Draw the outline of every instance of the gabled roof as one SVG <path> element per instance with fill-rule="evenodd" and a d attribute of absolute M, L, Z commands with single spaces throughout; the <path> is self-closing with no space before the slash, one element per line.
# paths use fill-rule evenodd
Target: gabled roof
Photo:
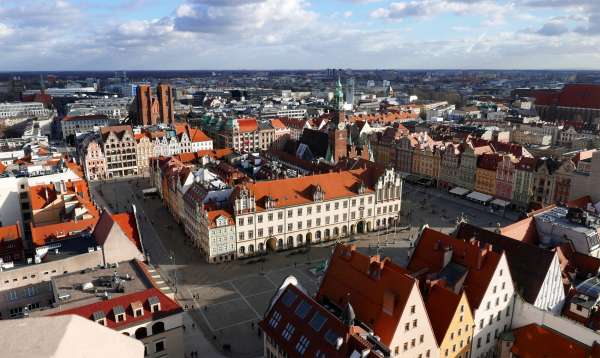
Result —
<path fill-rule="evenodd" d="M 522 358 L 558 357 L 581 358 L 596 357 L 599 355 L 591 355 L 592 351 L 591 347 L 585 345 L 571 338 L 557 332 L 549 328 L 534 324 L 530 324 L 513 330 L 514 342 L 511 351 L 515 356 Z"/>
<path fill-rule="evenodd" d="M 189 137 L 191 142 L 202 142 L 211 141 L 211 138 L 206 135 L 202 130 L 195 128 L 189 128 L 188 133 L 189 131 Z"/>
<path fill-rule="evenodd" d="M 456 293 L 446 287 L 441 283 L 434 283 L 428 290 L 424 298 L 428 315 L 437 341 L 438 345 L 442 343 L 453 319 L 456 313 L 459 309 L 459 305 L 464 294 L 464 292 Z"/>
<path fill-rule="evenodd" d="M 467 223 L 460 223 L 453 235 L 459 239 L 466 240 L 475 239 L 483 243 L 488 243 L 492 245 L 492 249 L 498 253 L 505 253 L 513 280 L 516 284 L 516 288 L 524 299 L 530 304 L 534 304 L 545 279 L 551 269 L 551 265 L 555 255 L 553 251 L 547 250 L 531 244 L 520 241 L 477 227 Z M 535 265 L 531 264 L 535 261 Z"/>
<path fill-rule="evenodd" d="M 360 352 L 370 349 L 374 346 L 361 336 L 365 331 L 358 327 L 353 325 L 348 326 L 337 316 L 310 297 L 300 288 L 291 283 L 283 287 L 276 294 L 272 303 L 260 325 L 264 332 L 276 341 L 290 356 L 309 357 L 318 356 L 319 351 L 325 357 L 350 357 L 354 351 Z M 304 353 L 293 355 L 298 352 L 296 347 L 302 336 L 307 338 L 309 343 Z M 285 339 L 282 334 L 288 324 L 295 328 L 289 340 Z M 373 351 L 365 357 L 381 357 Z"/>
<path fill-rule="evenodd" d="M 496 154 L 483 154 L 478 157 L 477 164 L 477 168 L 483 169 L 485 170 L 496 171 L 498 166 L 498 164 L 502 159 L 502 157 Z"/>
<path fill-rule="evenodd" d="M 276 118 L 274 119 L 272 119 L 271 122 L 272 127 L 276 129 L 287 129 L 287 127 L 280 119 Z"/>
<path fill-rule="evenodd" d="M 535 220 L 533 216 L 532 216 L 516 222 L 510 225 L 501 228 L 501 234 L 510 238 L 528 243 L 533 245 L 537 244 L 539 238 L 536 225 Z"/>
<path fill-rule="evenodd" d="M 422 276 L 441 272 L 444 267 L 444 257 L 447 248 L 452 247 L 451 263 L 466 268 L 466 277 L 463 285 L 472 310 L 475 311 L 480 305 L 489 284 L 500 261 L 502 255 L 492 251 L 491 245 L 480 247 L 480 243 L 474 240 L 468 242 L 454 238 L 441 232 L 425 228 L 418 241 L 408 267 L 411 272 L 419 272 Z"/>
<path fill-rule="evenodd" d="M 355 246 L 346 246 L 339 244 L 335 249 L 330 259 L 328 267 L 316 297 L 320 300 L 326 299 L 341 308 L 349 301 L 354 309 L 357 318 L 373 329 L 376 335 L 380 336 L 383 343 L 389 345 L 397 328 L 411 291 L 417 287 L 417 280 L 411 276 L 408 271 L 387 259 L 380 260 L 379 256 L 370 257 L 357 252 Z"/>
<path fill-rule="evenodd" d="M 138 324 L 166 317 L 183 311 L 179 304 L 162 293 L 161 289 L 153 288 L 125 295 L 118 296 L 114 298 L 62 311 L 51 315 L 56 316 L 71 314 L 78 315 L 88 319 L 92 319 L 95 312 L 103 312 L 106 318 L 106 326 L 117 330 Z M 135 302 L 142 302 L 144 310 L 143 315 L 134 318 L 134 316 L 130 305 Z M 113 309 L 121 305 L 125 310 L 126 319 L 124 321 L 116 322 Z M 151 312 L 149 301 L 153 297 L 159 298 L 160 306 L 160 310 L 155 312 Z"/>
<path fill-rule="evenodd" d="M 132 128 L 132 127 L 128 125 L 120 125 L 116 126 L 112 126 L 102 127 L 100 131 L 103 141 L 105 141 L 108 136 L 111 132 L 115 134 L 119 140 L 123 137 L 123 135 L 127 132 L 131 133 L 133 139 Z"/>
<path fill-rule="evenodd" d="M 133 212 L 124 212 L 117 214 L 112 214 L 112 218 L 119 226 L 123 232 L 132 243 L 140 250 L 142 250 L 141 243 L 138 231 L 137 226 L 136 218 Z"/>

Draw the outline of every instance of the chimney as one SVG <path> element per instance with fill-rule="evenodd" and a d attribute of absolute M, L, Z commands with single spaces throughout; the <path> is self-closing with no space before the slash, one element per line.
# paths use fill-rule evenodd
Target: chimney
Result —
<path fill-rule="evenodd" d="M 482 268 L 485 257 L 487 253 L 492 251 L 492 247 L 490 244 L 486 244 L 484 247 L 479 249 L 477 253 L 477 269 L 479 270 Z"/>

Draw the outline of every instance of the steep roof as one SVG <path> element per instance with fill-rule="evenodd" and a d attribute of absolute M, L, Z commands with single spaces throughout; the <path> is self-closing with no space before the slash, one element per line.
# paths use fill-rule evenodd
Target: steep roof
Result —
<path fill-rule="evenodd" d="M 260 325 L 264 332 L 270 337 L 274 338 L 277 343 L 283 347 L 285 352 L 297 352 L 296 346 L 302 337 L 307 337 L 309 343 L 305 352 L 297 356 L 308 357 L 317 357 L 319 351 L 325 357 L 350 357 L 354 351 L 361 352 L 366 349 L 372 348 L 372 344 L 361 338 L 359 333 L 365 332 L 354 326 L 346 326 L 339 318 L 317 302 L 294 284 L 288 284 L 275 299 Z M 282 333 L 288 324 L 294 325 L 295 329 L 289 340 L 283 338 Z M 371 352 L 365 357 L 380 357 L 380 355 Z M 282 317 L 277 320 L 277 324 L 273 324 L 275 316 Z M 317 319 L 325 321 L 321 325 L 317 324 Z M 338 339 L 341 339 L 341 345 L 337 347 Z M 305 312 L 303 318 L 299 312 Z"/>
<path fill-rule="evenodd" d="M 533 245 L 537 244 L 539 238 L 535 222 L 535 218 L 532 216 L 516 222 L 510 225 L 508 225 L 500 229 L 503 236 L 506 236 L 516 240 L 522 241 Z"/>
<path fill-rule="evenodd" d="M 125 295 L 118 296 L 111 299 L 69 309 L 51 315 L 58 316 L 70 314 L 74 314 L 89 319 L 93 319 L 94 312 L 103 312 L 106 319 L 106 326 L 113 329 L 119 329 L 154 320 L 166 317 L 183 311 L 179 304 L 162 293 L 160 289 L 154 288 L 150 288 L 145 290 Z M 118 306 L 122 306 L 125 310 L 126 319 L 124 321 L 116 322 L 114 313 L 114 309 Z M 131 303 L 142 302 L 143 315 L 134 318 Z M 151 312 L 149 298 L 156 297 L 160 303 L 160 311 Z"/>
<path fill-rule="evenodd" d="M 513 330 L 514 342 L 511 352 L 517 357 L 524 358 L 557 357 L 584 358 L 591 357 L 591 348 L 571 338 L 545 327 L 534 324 L 530 324 Z"/>
<path fill-rule="evenodd" d="M 483 154 L 478 157 L 477 164 L 477 168 L 493 171 L 497 170 L 498 163 L 501 161 L 502 157 L 496 154 Z"/>
<path fill-rule="evenodd" d="M 491 244 L 494 251 L 500 253 L 504 252 L 506 256 L 510 271 L 517 288 L 523 298 L 531 304 L 534 304 L 545 279 L 550 269 L 555 253 L 551 251 L 486 230 L 467 223 L 461 223 L 457 228 L 454 235 L 458 238 L 464 240 L 469 240 L 473 238 L 481 242 Z M 535 265 L 530 264 L 535 260 Z"/>
<path fill-rule="evenodd" d="M 195 142 L 202 142 L 211 141 L 211 138 L 206 135 L 202 130 L 195 128 L 189 128 L 188 133 L 189 131 L 189 135 L 190 141 Z"/>
<path fill-rule="evenodd" d="M 137 227 L 136 216 L 131 212 L 124 212 L 117 214 L 111 214 L 112 218 L 119 226 L 123 232 L 132 243 L 135 244 L 138 249 L 141 250 L 141 243 Z"/>
<path fill-rule="evenodd" d="M 317 294 L 317 301 L 326 298 L 332 303 L 341 308 L 349 301 L 354 309 L 357 318 L 372 328 L 384 344 L 389 345 L 398 325 L 411 291 L 416 288 L 417 280 L 409 275 L 408 271 L 386 259 L 380 260 L 378 256 L 370 257 L 357 252 L 355 246 L 346 246 L 339 244 L 335 248 Z M 391 302 L 391 307 L 384 307 L 387 303 L 388 298 Z"/>
<path fill-rule="evenodd" d="M 280 119 L 276 118 L 274 119 L 272 119 L 271 122 L 272 127 L 276 129 L 287 129 L 287 127 Z"/>
<path fill-rule="evenodd" d="M 451 262 L 466 268 L 466 277 L 463 285 L 472 310 L 475 311 L 481 303 L 487 288 L 500 261 L 502 254 L 493 252 L 490 246 L 480 247 L 480 243 L 474 240 L 468 242 L 454 238 L 441 232 L 425 228 L 418 241 L 408 267 L 410 271 L 424 275 L 441 272 L 444 267 L 444 256 L 448 247 L 452 246 L 452 253 Z"/>
<path fill-rule="evenodd" d="M 425 298 L 426 308 L 438 345 L 443 341 L 454 316 L 457 311 L 464 292 L 456 293 L 445 287 L 440 283 L 436 283 L 431 286 L 428 291 Z"/>

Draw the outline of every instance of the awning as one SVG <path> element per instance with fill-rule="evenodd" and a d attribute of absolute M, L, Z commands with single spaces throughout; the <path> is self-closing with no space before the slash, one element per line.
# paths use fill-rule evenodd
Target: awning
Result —
<path fill-rule="evenodd" d="M 509 205 L 510 203 L 507 201 L 499 199 L 495 199 L 490 203 L 493 205 L 499 206 L 501 207 L 505 207 Z"/>
<path fill-rule="evenodd" d="M 486 203 L 490 202 L 493 198 L 492 196 L 478 192 L 474 191 L 467 195 L 467 198 L 472 200 L 484 203 Z"/>
<path fill-rule="evenodd" d="M 449 193 L 454 195 L 463 196 L 469 193 L 470 191 L 467 189 L 460 187 L 456 187 L 449 191 Z"/>

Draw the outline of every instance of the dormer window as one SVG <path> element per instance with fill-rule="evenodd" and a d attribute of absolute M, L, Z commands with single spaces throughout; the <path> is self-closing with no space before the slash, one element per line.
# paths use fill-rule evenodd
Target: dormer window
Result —
<path fill-rule="evenodd" d="M 93 313 L 92 318 L 94 321 L 95 322 L 101 325 L 106 326 L 106 320 L 105 313 L 102 311 L 97 311 Z"/>
<path fill-rule="evenodd" d="M 324 193 L 320 185 L 317 185 L 315 188 L 313 195 L 313 201 L 323 201 L 324 199 Z"/>
<path fill-rule="evenodd" d="M 151 312 L 156 312 L 160 311 L 160 301 L 157 296 L 153 296 L 148 298 L 148 302 L 150 309 Z"/>
<path fill-rule="evenodd" d="M 265 203 L 265 208 L 268 209 L 273 209 L 275 207 L 275 203 L 274 199 L 270 196 L 267 196 Z"/>
<path fill-rule="evenodd" d="M 364 184 L 365 183 L 361 181 L 361 182 L 358 188 L 358 194 L 361 195 L 365 193 L 366 188 Z"/>
<path fill-rule="evenodd" d="M 120 322 L 124 322 L 126 319 L 125 310 L 123 306 L 120 305 L 113 308 L 113 313 L 115 318 L 115 322 L 119 323 Z"/>
<path fill-rule="evenodd" d="M 140 317 L 144 315 L 144 312 L 142 303 L 138 301 L 131 303 L 131 308 L 134 317 Z"/>

